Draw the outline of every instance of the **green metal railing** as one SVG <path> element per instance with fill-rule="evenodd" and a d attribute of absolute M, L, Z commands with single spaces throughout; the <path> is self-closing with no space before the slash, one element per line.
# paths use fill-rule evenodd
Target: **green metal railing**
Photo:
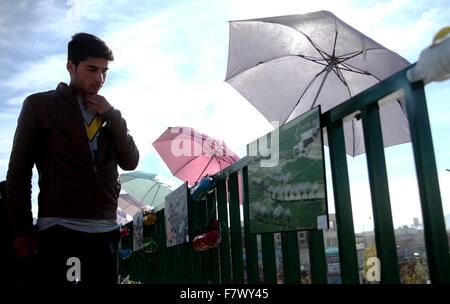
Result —
<path fill-rule="evenodd" d="M 420 197 L 430 279 L 432 283 L 450 283 L 450 262 L 448 241 L 445 226 L 423 83 L 411 83 L 407 80 L 405 69 L 321 115 L 322 126 L 327 128 L 336 217 L 341 277 L 343 283 L 360 283 L 357 255 L 343 127 L 343 119 L 358 114 L 362 119 L 372 202 L 376 248 L 381 267 L 381 283 L 400 283 L 397 256 L 379 111 L 379 100 L 399 90 L 403 90 L 409 123 Z M 188 202 L 190 241 L 205 227 L 211 214 L 220 220 L 222 240 L 218 248 L 200 252 L 193 250 L 190 243 L 166 248 L 164 214 L 162 210 L 157 213 L 157 222 L 155 226 L 145 227 L 144 235 L 152 235 L 160 248 L 153 254 L 134 253 L 132 258 L 120 261 L 121 274 L 131 274 L 132 280 L 148 283 L 277 283 L 277 250 L 281 250 L 282 275 L 284 283 L 301 283 L 300 256 L 297 232 L 280 233 L 281 242 L 275 242 L 275 233 L 256 235 L 249 232 L 249 208 L 247 158 L 243 158 L 215 175 L 217 182 L 216 191 L 208 196 L 204 202 Z M 308 231 L 311 283 L 327 284 L 327 267 L 323 231 Z M 240 215 L 239 182 L 238 174 L 242 176 L 243 206 L 243 219 Z"/>

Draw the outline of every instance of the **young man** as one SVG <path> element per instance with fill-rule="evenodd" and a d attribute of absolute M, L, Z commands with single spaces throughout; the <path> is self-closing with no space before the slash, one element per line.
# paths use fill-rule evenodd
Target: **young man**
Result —
<path fill-rule="evenodd" d="M 67 69 L 70 75 L 70 84 L 60 83 L 55 90 L 31 95 L 24 101 L 14 138 L 7 177 L 7 205 L 14 245 L 20 256 L 27 257 L 36 255 L 39 267 L 37 279 L 43 282 L 117 283 L 117 250 L 120 237 L 116 220 L 117 201 L 120 189 L 117 164 L 124 170 L 134 170 L 138 164 L 139 152 L 119 111 L 110 105 L 104 97 L 98 94 L 105 81 L 109 62 L 114 59 L 111 51 L 105 43 L 97 37 L 86 33 L 77 33 L 68 44 L 68 56 Z M 33 227 L 31 207 L 31 187 L 32 169 L 35 164 L 39 174 L 38 219 Z"/>

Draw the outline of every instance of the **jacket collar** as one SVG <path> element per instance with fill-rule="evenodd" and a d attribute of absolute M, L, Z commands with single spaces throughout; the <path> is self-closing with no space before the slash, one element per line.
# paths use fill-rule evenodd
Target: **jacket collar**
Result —
<path fill-rule="evenodd" d="M 72 86 L 65 84 L 67 83 L 61 82 L 57 85 L 56 91 L 59 93 L 63 95 L 76 96 L 78 92 L 77 93 L 77 89 Z"/>

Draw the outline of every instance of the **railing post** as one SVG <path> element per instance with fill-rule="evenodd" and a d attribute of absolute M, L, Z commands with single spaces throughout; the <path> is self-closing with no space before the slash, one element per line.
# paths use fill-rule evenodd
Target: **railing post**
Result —
<path fill-rule="evenodd" d="M 250 234 L 249 223 L 250 219 L 249 208 L 248 169 L 249 167 L 245 166 L 242 171 L 243 177 L 243 183 L 244 199 L 243 203 L 244 223 L 245 247 L 246 257 L 247 279 L 248 283 L 255 284 L 259 282 L 258 256 L 257 249 L 257 239 L 256 234 Z"/>
<path fill-rule="evenodd" d="M 284 283 L 290 284 L 301 283 L 300 262 L 298 247 L 298 235 L 297 231 L 292 231 L 288 232 L 281 232 L 282 247 L 283 269 Z"/>
<path fill-rule="evenodd" d="M 217 183 L 217 198 L 218 218 L 220 223 L 221 231 L 221 235 L 222 239 L 219 245 L 220 263 L 220 282 L 224 284 L 228 284 L 232 283 L 231 274 L 230 249 L 230 243 L 227 206 L 228 204 L 227 199 L 226 186 L 226 182 L 225 178 L 220 178 Z"/>
<path fill-rule="evenodd" d="M 201 279 L 201 283 L 210 283 L 210 271 L 209 264 L 210 266 L 209 254 L 209 250 L 199 252 L 200 259 Z M 200 228 L 198 233 L 200 234 L 204 233 L 208 225 L 207 212 L 207 204 L 206 199 L 199 201 L 194 203 L 198 204 L 198 211 L 197 215 L 200 223 Z"/>
<path fill-rule="evenodd" d="M 277 284 L 277 276 L 276 261 L 275 252 L 274 233 L 262 233 L 261 236 L 262 259 L 263 265 L 263 271 L 264 283 L 273 284 Z"/>
<path fill-rule="evenodd" d="M 335 204 L 338 240 L 342 283 L 357 284 L 359 283 L 358 263 L 356 249 L 351 200 L 346 154 L 344 134 L 342 120 L 340 120 L 327 126 L 331 169 Z"/>
<path fill-rule="evenodd" d="M 424 89 L 422 82 L 417 82 L 404 87 L 411 138 L 413 149 L 420 196 L 428 263 L 430 272 L 430 278 L 433 283 L 450 283 L 450 262 L 448 240 L 445 225 L 434 152 Z"/>
<path fill-rule="evenodd" d="M 188 199 L 188 221 L 189 235 L 191 243 L 195 237 L 200 233 L 201 229 L 201 225 L 199 217 L 199 203 Z M 193 262 L 191 275 L 192 275 L 190 283 L 202 283 L 201 253 L 192 249 L 192 262 Z"/>
<path fill-rule="evenodd" d="M 233 283 L 244 283 L 243 259 L 242 244 L 241 229 L 241 225 L 239 203 L 238 176 L 236 171 L 230 175 L 229 180 L 230 202 L 229 200 L 230 218 L 230 222 L 232 258 L 233 279 Z"/>
<path fill-rule="evenodd" d="M 327 262 L 326 260 L 324 243 L 323 232 L 322 230 L 311 230 L 308 234 L 308 239 L 310 259 L 311 275 L 311 282 L 314 284 L 327 284 L 328 279 L 327 272 Z"/>
<path fill-rule="evenodd" d="M 219 262 L 219 255 L 218 248 L 216 247 L 209 250 L 208 249 L 209 255 L 210 282 L 214 284 L 220 283 Z M 207 211 L 208 221 L 214 219 L 218 219 L 216 214 L 217 208 L 216 192 L 213 192 L 207 195 Z"/>
<path fill-rule="evenodd" d="M 371 192 L 373 213 L 374 219 L 377 255 L 380 260 L 381 268 L 381 283 L 400 283 L 395 239 L 390 202 L 388 183 L 385 159 L 382 133 L 380 120 L 378 103 L 367 106 L 362 109 L 362 113 L 364 136 L 367 158 L 368 172 Z"/>
<path fill-rule="evenodd" d="M 157 217 L 157 232 L 154 234 L 158 236 L 158 244 L 157 257 L 160 256 L 160 262 L 158 265 L 162 271 L 160 273 L 161 277 L 161 283 L 166 283 L 170 282 L 168 273 L 169 271 L 167 250 L 166 243 L 166 236 L 165 219 L 164 212 L 160 211 Z"/>

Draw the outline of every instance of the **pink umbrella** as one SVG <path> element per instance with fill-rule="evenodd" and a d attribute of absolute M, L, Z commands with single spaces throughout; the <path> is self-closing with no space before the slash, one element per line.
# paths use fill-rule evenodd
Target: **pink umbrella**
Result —
<path fill-rule="evenodd" d="M 224 141 L 213 138 L 203 133 L 197 132 L 193 128 L 185 127 L 169 127 L 153 144 L 156 150 L 164 161 L 174 176 L 186 182 L 191 186 L 207 174 L 211 175 L 216 173 L 227 167 L 239 159 L 235 153 L 228 149 Z"/>

